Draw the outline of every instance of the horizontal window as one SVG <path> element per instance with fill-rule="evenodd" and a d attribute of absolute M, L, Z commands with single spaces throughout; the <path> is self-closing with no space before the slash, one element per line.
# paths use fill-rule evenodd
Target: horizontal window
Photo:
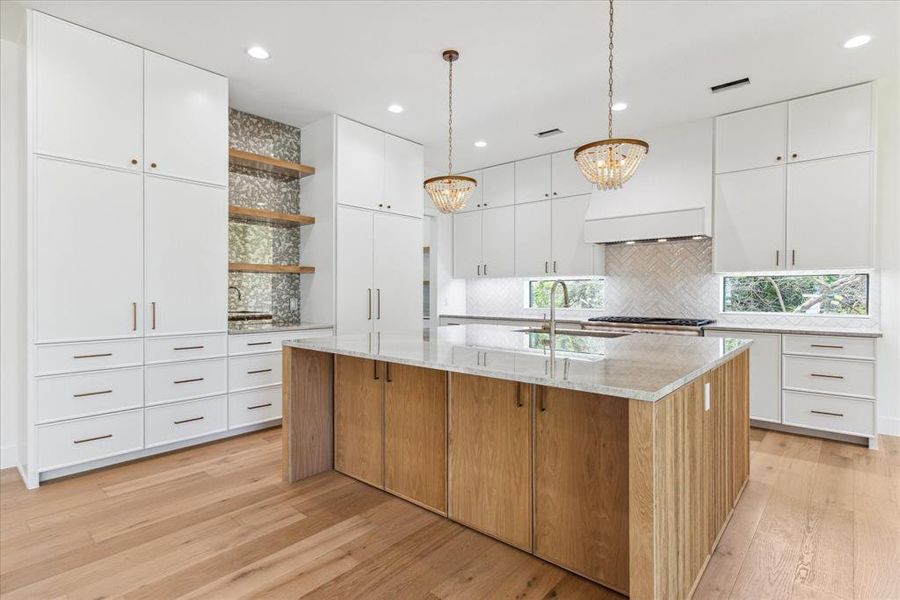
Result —
<path fill-rule="evenodd" d="M 569 300 L 569 309 L 603 309 L 605 304 L 605 281 L 601 278 L 586 278 L 561 280 L 567 285 Z M 527 308 L 550 308 L 550 289 L 556 280 L 529 280 L 527 284 Z M 565 308 L 563 291 L 560 287 L 556 292 L 555 303 L 557 308 Z"/>
<path fill-rule="evenodd" d="M 867 274 L 828 274 L 824 275 L 757 276 L 724 276 L 723 281 L 723 311 L 728 312 L 753 312 L 757 313 L 831 315 L 868 315 L 868 300 L 869 278 Z"/>

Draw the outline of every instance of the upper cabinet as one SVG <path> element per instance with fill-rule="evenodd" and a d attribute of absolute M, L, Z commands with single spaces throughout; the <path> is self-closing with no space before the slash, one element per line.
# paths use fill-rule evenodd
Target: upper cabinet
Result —
<path fill-rule="evenodd" d="M 144 168 L 145 172 L 218 185 L 228 185 L 228 80 L 224 77 L 145 50 L 144 57 Z"/>
<path fill-rule="evenodd" d="M 138 171 L 142 170 L 143 66 L 143 49 L 39 13 L 34 12 L 34 151 L 38 153 Z"/>
<path fill-rule="evenodd" d="M 421 217 L 423 213 L 422 191 L 423 187 L 424 161 L 423 149 L 420 145 L 401 138 L 385 134 L 384 185 L 384 204 L 389 212 Z"/>
<path fill-rule="evenodd" d="M 872 84 L 866 84 L 793 100 L 788 103 L 789 119 L 789 134 L 788 161 L 795 162 L 869 151 L 872 149 Z"/>
<path fill-rule="evenodd" d="M 515 163 L 509 163 L 484 169 L 478 182 L 481 192 L 479 199 L 482 208 L 492 208 L 513 205 L 515 201 Z"/>
<path fill-rule="evenodd" d="M 574 153 L 571 149 L 551 154 L 551 196 L 555 198 L 587 194 L 591 193 L 592 185 L 583 175 L 574 158 Z"/>
<path fill-rule="evenodd" d="M 785 163 L 787 123 L 787 103 L 781 103 L 721 116 L 716 119 L 715 132 L 715 173 L 723 173 L 769 166 Z"/>
<path fill-rule="evenodd" d="M 551 155 L 544 155 L 520 161 L 515 162 L 515 203 L 517 204 L 549 199 L 551 195 Z"/>

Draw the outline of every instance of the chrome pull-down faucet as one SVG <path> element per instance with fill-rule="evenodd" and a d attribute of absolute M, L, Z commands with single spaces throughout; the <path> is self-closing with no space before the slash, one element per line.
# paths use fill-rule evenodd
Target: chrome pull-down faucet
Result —
<path fill-rule="evenodd" d="M 555 295 L 557 287 L 561 285 L 563 292 L 563 307 L 568 308 L 569 306 L 569 297 L 567 285 L 563 280 L 557 280 L 553 282 L 550 291 L 550 325 L 549 338 L 551 353 L 555 352 L 556 325 L 555 302 Z"/>

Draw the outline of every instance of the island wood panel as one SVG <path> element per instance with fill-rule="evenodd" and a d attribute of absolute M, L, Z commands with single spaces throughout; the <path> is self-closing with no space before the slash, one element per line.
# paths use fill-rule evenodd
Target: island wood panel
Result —
<path fill-rule="evenodd" d="M 471 375 L 453 373 L 450 380 L 449 469 L 449 518 L 488 534 L 529 552 L 532 545 L 532 408 L 531 387 L 515 382 Z"/>
<path fill-rule="evenodd" d="M 629 533 L 630 573 L 629 591 L 631 598 L 686 598 L 690 596 L 729 518 L 749 473 L 749 359 L 746 350 L 727 363 L 653 404 L 630 399 L 628 412 L 629 446 L 629 512 L 631 524 Z M 710 411 L 704 408 L 704 383 L 710 383 L 711 400 Z"/>
<path fill-rule="evenodd" d="M 285 481 L 294 482 L 333 468 L 333 372 L 334 360 L 331 354 L 286 347 L 283 351 L 283 383 L 282 474 Z"/>
<path fill-rule="evenodd" d="M 534 554 L 565 567 L 627 595 L 629 578 L 628 471 L 628 400 L 557 388 L 539 387 L 535 414 L 534 473 Z"/>
<path fill-rule="evenodd" d="M 447 511 L 447 372 L 398 364 L 385 363 L 384 438 L 384 486 L 386 490 L 445 515 Z"/>
<path fill-rule="evenodd" d="M 384 487 L 384 410 L 383 363 L 372 360 L 340 355 L 335 355 L 334 407 L 334 466 L 335 470 L 380 488 Z"/>

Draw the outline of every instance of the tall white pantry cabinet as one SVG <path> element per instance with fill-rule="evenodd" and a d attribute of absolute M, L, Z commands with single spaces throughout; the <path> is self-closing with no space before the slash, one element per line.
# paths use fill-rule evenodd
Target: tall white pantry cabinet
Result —
<path fill-rule="evenodd" d="M 41 479 L 62 475 L 152 448 L 227 430 L 227 239 L 228 83 L 226 78 L 34 11 L 29 11 L 28 71 L 29 185 L 29 391 L 25 414 L 26 442 L 20 461 L 27 485 L 34 488 Z"/>

